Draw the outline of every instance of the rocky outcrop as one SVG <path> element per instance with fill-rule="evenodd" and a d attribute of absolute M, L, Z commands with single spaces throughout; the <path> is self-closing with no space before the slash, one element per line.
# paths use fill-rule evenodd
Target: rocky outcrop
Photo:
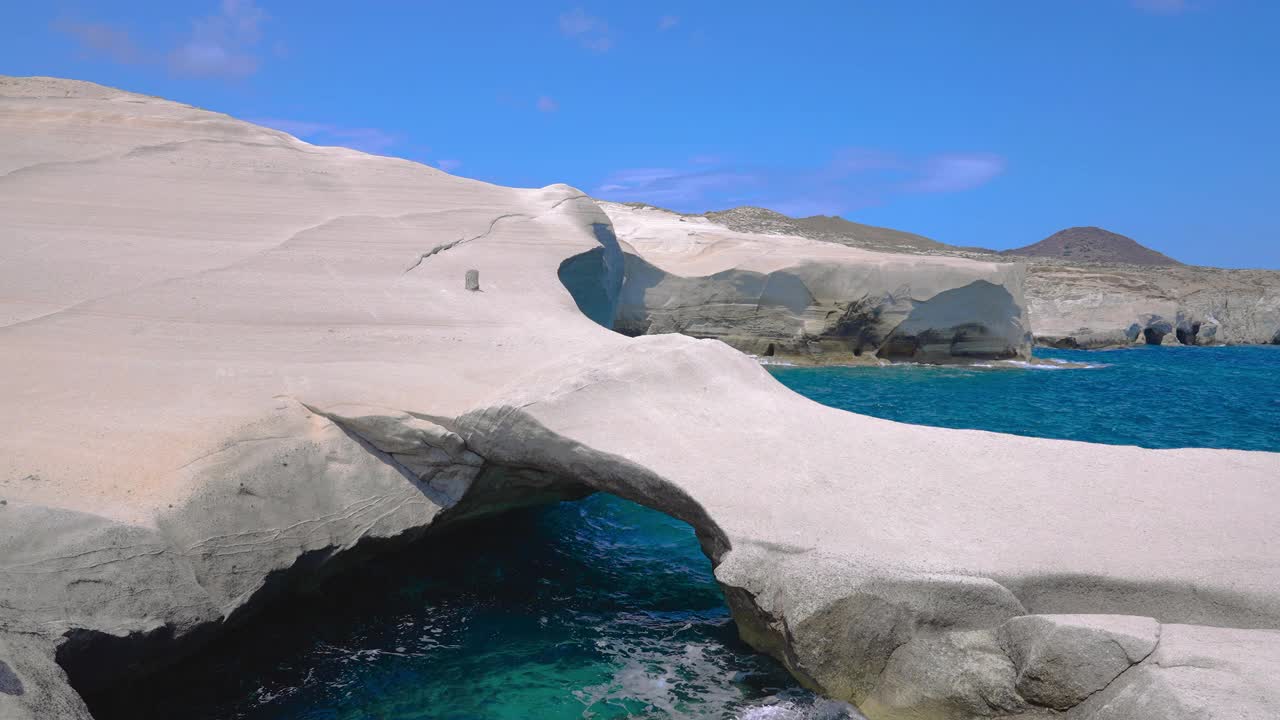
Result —
<path fill-rule="evenodd" d="M 625 277 L 614 328 L 630 336 L 677 332 L 695 337 L 719 339 L 746 352 L 796 361 L 842 363 L 878 359 L 942 363 L 981 359 L 1028 358 L 1031 341 L 1022 294 L 1022 268 L 1014 264 L 983 263 L 955 258 L 928 258 L 878 253 L 782 235 L 734 232 L 702 217 L 683 216 L 654 208 L 602 203 L 627 251 Z"/>
<path fill-rule="evenodd" d="M 748 234 L 787 235 L 839 243 L 852 247 L 880 252 L 916 254 L 938 254 L 951 248 L 943 243 L 915 234 L 893 229 L 853 222 L 838 216 L 816 216 L 793 218 L 765 208 L 745 206 L 721 211 L 707 212 L 700 216 L 684 216 L 688 218 L 702 218 L 735 231 Z M 633 207 L 653 207 L 626 203 Z"/>
<path fill-rule="evenodd" d="M 1104 266 L 1038 261 L 1028 267 L 1026 295 L 1037 341 L 1052 346 L 1089 348 L 1122 347 L 1133 344 L 1173 344 L 1194 345 L 1271 343 L 1280 326 L 1280 271 L 1236 270 L 1184 266 L 1170 267 Z"/>
<path fill-rule="evenodd" d="M 81 699 L 70 687 L 65 673 L 55 660 L 53 645 L 48 639 L 37 634 L 2 631 L 0 635 L 0 717 L 18 720 L 53 718 L 60 720 L 92 720 L 91 715 Z"/>
<path fill-rule="evenodd" d="M 686 223 L 711 222 L 738 233 L 782 235 L 917 257 L 962 257 L 986 263 L 1016 260 L 1026 265 L 1024 296 L 1037 343 L 1064 348 L 1113 348 L 1145 343 L 1197 345 L 1234 344 L 1280 344 L 1280 271 L 1227 269 L 1185 266 L 1126 237 L 1097 228 L 1071 228 L 1026 248 L 997 253 L 983 249 L 952 246 L 909 233 L 821 217 L 795 219 L 760 208 L 745 207 L 697 216 L 681 216 Z"/>
<path fill-rule="evenodd" d="M 303 587 L 383 549 L 412 542 L 438 552 L 436 530 L 478 515 L 598 490 L 614 492 L 692 524 L 748 642 L 780 659 L 810 688 L 859 704 L 869 718 L 1041 717 L 1052 710 L 1074 720 L 1165 720 L 1266 717 L 1278 703 L 1275 627 L 1280 627 L 1280 569 L 1275 564 L 1280 454 L 1237 451 L 1145 450 L 904 425 L 830 409 L 788 392 L 751 359 L 719 342 L 671 334 L 626 338 L 595 322 L 617 314 L 624 292 L 623 248 L 601 208 L 566 185 L 522 191 L 456 178 L 409 162 L 308 145 L 286 135 L 181 105 L 69 81 L 11 79 L 0 82 L 1 161 L 14 170 L 0 180 L 0 278 L 6 322 L 0 334 L 0 614 L 0 718 L 85 718 L 78 693 L 152 671 Z M 469 291 L 461 280 L 474 268 L 483 278 L 482 291 Z"/>
<path fill-rule="evenodd" d="M 1091 616 L 1077 615 L 1035 615 L 1014 618 L 997 629 L 1002 651 L 1009 657 L 1014 671 L 1014 691 L 1030 703 L 1058 710 L 1070 709 L 1108 686 L 1122 673 L 1149 656 L 1158 642 L 1160 626 L 1154 619 L 1113 615 Z"/>

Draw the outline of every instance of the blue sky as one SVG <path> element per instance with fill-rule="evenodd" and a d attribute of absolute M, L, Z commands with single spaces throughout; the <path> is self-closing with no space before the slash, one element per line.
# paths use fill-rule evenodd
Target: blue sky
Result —
<path fill-rule="evenodd" d="M 1101 225 L 1191 263 L 1280 268 L 1280 41 L 1280 3 L 1263 0 L 906 0 L 819 2 L 365 2 L 244 0 L 52 2 L 0 6 L 0 74 L 69 76 L 176 99 L 284 129 L 312 142 L 345 145 L 434 164 L 456 173 L 508 185 L 535 186 L 564 181 L 604 198 L 645 201 L 690 212 L 754 203 L 792 214 L 827 214 L 914 231 L 946 242 L 1000 248 L 1022 246 L 1071 225 Z"/>

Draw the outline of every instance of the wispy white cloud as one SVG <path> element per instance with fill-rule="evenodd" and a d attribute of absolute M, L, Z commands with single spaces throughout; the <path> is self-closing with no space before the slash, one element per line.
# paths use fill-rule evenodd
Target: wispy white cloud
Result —
<path fill-rule="evenodd" d="M 588 15 L 582 8 L 576 8 L 559 16 L 559 27 L 562 34 L 578 42 L 582 47 L 597 52 L 605 52 L 613 47 L 613 41 L 607 22 L 600 18 Z"/>
<path fill-rule="evenodd" d="M 917 157 L 872 149 L 850 148 L 835 153 L 825 165 L 807 168 L 784 168 L 737 165 L 723 162 L 714 156 L 694 156 L 687 167 L 641 168 L 622 170 L 608 175 L 593 192 L 603 199 L 642 201 L 686 211 L 700 211 L 716 207 L 747 204 L 769 207 L 790 215 L 839 214 L 886 203 L 897 196 L 959 192 L 974 189 L 994 180 L 1006 169 L 1005 159 L 992 153 L 948 153 Z"/>
<path fill-rule="evenodd" d="M 990 182 L 1004 171 L 1006 163 L 1003 157 L 989 153 L 955 153 L 938 155 L 928 158 L 916 167 L 918 178 L 907 183 L 905 187 L 909 192 L 932 193 L 942 193 L 963 191 L 975 188 Z"/>
<path fill-rule="evenodd" d="M 147 61 L 147 55 L 136 43 L 128 31 L 107 23 L 97 22 L 82 22 L 64 18 L 53 22 L 54 29 L 74 38 L 82 49 L 88 53 L 101 56 L 120 64 L 139 64 Z"/>
<path fill-rule="evenodd" d="M 238 78 L 254 74 L 261 64 L 255 50 L 262 38 L 262 26 L 268 19 L 268 15 L 251 0 L 222 0 L 219 12 L 193 21 L 190 37 L 169 54 L 169 68 L 176 74 L 200 77 Z"/>
<path fill-rule="evenodd" d="M 1179 14 L 1191 9 L 1191 3 L 1187 0 L 1130 0 L 1131 4 L 1137 9 L 1154 14 L 1171 15 Z"/>
<path fill-rule="evenodd" d="M 257 49 L 263 39 L 263 27 L 269 19 L 268 14 L 251 0 L 221 0 L 215 13 L 192 20 L 190 34 L 178 44 L 167 49 L 152 41 L 150 51 L 126 30 L 106 22 L 73 20 L 64 18 L 54 22 L 53 28 L 75 39 L 83 51 L 121 64 L 165 66 L 176 76 L 234 79 L 250 76 L 257 72 L 261 63 Z M 282 43 L 277 42 L 272 45 L 274 56 L 282 57 L 288 52 Z"/>
<path fill-rule="evenodd" d="M 678 16 L 670 15 L 665 15 L 660 18 L 658 24 L 658 29 L 661 31 L 666 31 L 675 28 L 680 23 L 680 19 Z"/>
<path fill-rule="evenodd" d="M 540 96 L 537 100 L 535 105 L 538 111 L 545 113 L 549 113 L 556 112 L 559 108 L 559 103 L 549 96 Z"/>
<path fill-rule="evenodd" d="M 732 170 L 713 170 L 701 171 L 671 168 L 638 168 L 619 171 L 609 175 L 595 191 L 596 196 L 608 199 L 641 201 L 661 205 L 665 204 L 681 206 L 706 200 L 717 191 L 739 190 L 758 184 L 760 179 L 749 173 Z"/>
<path fill-rule="evenodd" d="M 250 122 L 283 131 L 314 144 L 343 146 L 369 153 L 380 154 L 401 143 L 402 136 L 375 128 L 361 127 L 345 127 L 332 124 L 276 118 L 256 118 Z"/>

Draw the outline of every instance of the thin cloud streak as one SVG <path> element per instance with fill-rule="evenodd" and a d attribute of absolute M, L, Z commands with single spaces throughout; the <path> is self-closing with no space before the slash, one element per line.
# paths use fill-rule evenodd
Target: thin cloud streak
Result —
<path fill-rule="evenodd" d="M 73 38 L 84 52 L 123 65 L 165 66 L 175 76 L 203 78 L 241 79 L 255 74 L 262 65 L 257 49 L 264 37 L 263 27 L 270 17 L 251 0 L 221 0 L 217 12 L 191 21 L 191 33 L 179 44 L 167 50 L 147 50 L 126 30 L 105 22 L 61 19 L 53 23 L 54 29 Z M 282 43 L 273 44 L 275 56 L 282 57 L 287 53 Z"/>
<path fill-rule="evenodd" d="M 169 54 L 169 67 L 174 74 L 198 77 L 241 78 L 257 73 L 260 63 L 253 49 L 262 39 L 262 26 L 268 19 L 267 14 L 250 0 L 223 0 L 219 13 L 195 20 L 190 38 Z"/>
<path fill-rule="evenodd" d="M 658 205 L 686 205 L 706 197 L 718 190 L 725 191 L 738 190 L 758 184 L 760 179 L 750 173 L 731 171 L 710 171 L 700 172 L 669 168 L 641 168 L 620 171 L 610 175 L 593 194 L 602 198 L 645 202 Z"/>
<path fill-rule="evenodd" d="M 920 167 L 920 177 L 906 185 L 905 189 L 909 192 L 926 193 L 942 193 L 957 192 L 976 188 L 993 180 L 1005 171 L 1005 159 L 992 153 L 960 153 L 940 155 L 928 158 Z"/>
<path fill-rule="evenodd" d="M 1174 15 L 1183 13 L 1191 9 L 1191 4 L 1186 0 L 1130 0 L 1133 7 L 1139 10 L 1153 14 L 1168 15 Z"/>
<path fill-rule="evenodd" d="M 840 214 L 883 204 L 896 197 L 917 194 L 940 194 L 972 190 L 991 182 L 1006 170 L 1005 158 L 991 153 L 946 153 L 917 158 L 872 149 L 852 148 L 836 152 L 828 163 L 815 168 L 771 168 L 727 166 L 706 155 L 684 168 L 636 168 L 611 173 L 593 192 L 603 199 L 645 202 L 684 211 L 700 212 L 713 207 L 748 204 L 766 206 L 791 215 Z"/>
<path fill-rule="evenodd" d="M 606 52 L 614 46 L 607 22 L 600 18 L 589 15 L 580 7 L 564 13 L 559 16 L 559 27 L 562 34 L 567 37 L 573 39 L 586 49 L 600 53 Z"/>
<path fill-rule="evenodd" d="M 374 154 L 380 154 L 401 143 L 402 137 L 376 128 L 361 127 L 351 128 L 331 124 L 275 118 L 257 118 L 251 122 L 285 132 L 314 144 L 342 146 Z"/>
<path fill-rule="evenodd" d="M 556 112 L 559 108 L 558 102 L 547 96 L 540 96 L 535 104 L 538 111 L 545 113 L 549 113 Z"/>
<path fill-rule="evenodd" d="M 73 37 L 84 51 L 92 55 L 103 56 L 116 63 L 124 65 L 140 64 L 146 61 L 146 55 L 137 45 L 128 31 L 106 23 L 94 22 L 81 22 L 61 18 L 52 25 L 55 30 Z"/>

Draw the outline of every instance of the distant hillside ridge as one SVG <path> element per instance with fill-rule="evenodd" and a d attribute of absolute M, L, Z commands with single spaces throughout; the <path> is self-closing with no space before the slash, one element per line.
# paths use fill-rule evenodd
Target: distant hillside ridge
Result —
<path fill-rule="evenodd" d="M 818 215 L 801 218 L 794 218 L 769 209 L 751 206 L 742 206 L 719 211 L 709 211 L 700 216 L 736 232 L 789 235 L 830 242 L 877 251 L 920 254 L 951 254 L 957 250 L 969 250 L 948 245 L 917 234 L 894 229 L 853 222 L 837 216 Z M 643 203 L 623 203 L 635 207 L 654 207 Z"/>
<path fill-rule="evenodd" d="M 633 201 L 621 205 L 669 212 L 683 222 L 717 224 L 736 232 L 800 237 L 871 250 L 921 256 L 954 256 L 987 262 L 1025 265 L 1024 297 L 1036 341 L 1043 345 L 1083 349 L 1125 347 L 1137 344 L 1237 345 L 1235 344 L 1280 344 L 1280 270 L 1224 269 L 1186 265 L 1119 234 L 1095 227 L 1071 227 L 1028 247 L 999 251 L 949 245 L 917 234 L 852 222 L 838 217 L 818 216 L 796 219 L 766 208 L 747 206 L 698 214 L 680 213 Z"/>
<path fill-rule="evenodd" d="M 1098 227 L 1086 226 L 1064 229 L 1036 243 L 1020 248 L 1002 251 L 1004 255 L 1059 258 L 1088 263 L 1122 263 L 1136 265 L 1169 266 L 1181 266 L 1183 263 L 1145 246 L 1130 238 Z"/>

